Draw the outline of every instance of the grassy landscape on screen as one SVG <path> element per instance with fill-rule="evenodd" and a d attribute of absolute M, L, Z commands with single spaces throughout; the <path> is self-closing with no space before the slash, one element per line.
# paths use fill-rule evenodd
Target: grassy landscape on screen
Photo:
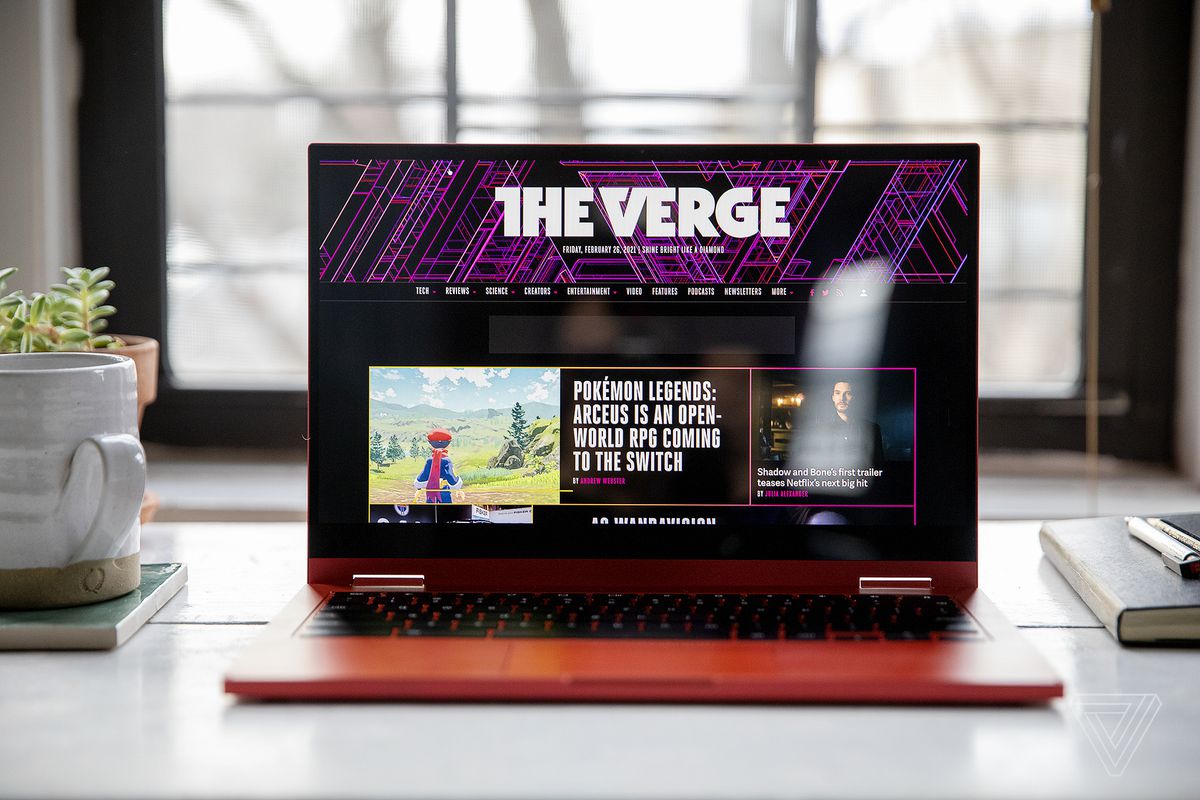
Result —
<path fill-rule="evenodd" d="M 426 437 L 435 427 L 449 431 L 453 437 L 447 451 L 455 472 L 463 482 L 463 489 L 452 492 L 452 503 L 491 505 L 557 504 L 560 499 L 560 422 L 558 405 L 540 401 L 518 400 L 471 408 L 440 407 L 423 402 L 405 404 L 403 395 L 384 399 L 378 390 L 371 392 L 369 438 L 378 433 L 385 448 L 394 437 L 403 455 L 368 464 L 369 500 L 371 504 L 406 504 L 425 501 L 424 492 L 412 486 L 432 451 Z M 513 396 L 506 391 L 506 383 L 524 377 L 515 369 L 487 374 L 484 390 L 460 389 L 459 403 L 468 404 L 482 396 Z M 519 402 L 526 426 L 524 448 L 518 448 L 513 436 L 514 408 Z M 520 455 L 506 464 L 495 463 L 507 453 Z M 390 369 L 385 372 L 394 375 L 418 370 Z M 385 386 L 373 377 L 372 386 Z M 535 370 L 545 376 L 546 370 Z"/>

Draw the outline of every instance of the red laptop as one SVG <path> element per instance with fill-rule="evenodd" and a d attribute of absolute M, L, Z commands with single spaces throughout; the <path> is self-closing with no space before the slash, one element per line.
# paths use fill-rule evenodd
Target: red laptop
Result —
<path fill-rule="evenodd" d="M 977 145 L 523 146 L 315 144 L 310 147 L 309 583 L 226 674 L 226 691 L 249 697 L 294 699 L 993 702 L 1040 702 L 1061 695 L 1061 681 L 977 589 L 977 368 L 979 153 Z"/>

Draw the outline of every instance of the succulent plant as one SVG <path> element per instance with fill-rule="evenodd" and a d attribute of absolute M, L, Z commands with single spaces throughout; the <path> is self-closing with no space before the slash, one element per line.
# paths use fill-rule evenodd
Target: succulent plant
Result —
<path fill-rule="evenodd" d="M 92 350 L 119 347 L 123 342 L 103 332 L 116 309 L 106 302 L 115 283 L 107 278 L 110 269 L 103 267 L 94 270 L 82 267 L 64 268 L 65 282 L 52 285 L 46 293 L 35 292 L 28 297 L 18 290 L 0 297 L 0 352 L 28 352 Z M 4 288 L 4 284 L 17 268 L 0 269 L 0 293 Z"/>

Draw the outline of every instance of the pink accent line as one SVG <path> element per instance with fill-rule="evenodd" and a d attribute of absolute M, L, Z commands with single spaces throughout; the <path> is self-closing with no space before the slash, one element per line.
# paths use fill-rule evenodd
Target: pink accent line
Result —
<path fill-rule="evenodd" d="M 702 509 L 707 508 L 728 508 L 765 507 L 760 505 L 736 503 L 709 503 L 691 502 L 669 503 L 597 503 L 572 502 L 568 503 L 532 503 L 536 506 L 555 506 L 573 508 L 589 506 L 602 507 L 673 507 Z M 781 504 L 777 507 L 790 507 L 789 504 Z M 894 507 L 909 507 L 908 505 Z"/>
<path fill-rule="evenodd" d="M 913 366 L 912 371 L 912 527 L 917 528 L 917 368 Z"/>
<path fill-rule="evenodd" d="M 755 508 L 832 508 L 916 508 L 911 504 L 841 504 L 819 503 L 794 504 L 788 503 L 760 503 L 754 505 Z"/>
<path fill-rule="evenodd" d="M 915 508 L 913 504 L 842 504 L 820 503 L 744 503 L 653 503 L 547 503 L 532 502 L 521 505 L 528 505 L 532 507 L 558 507 L 573 508 L 594 507 L 649 508 L 693 508 L 697 509 L 714 508 L 755 508 L 759 509 L 772 508 Z M 391 501 L 372 500 L 368 499 L 368 506 L 377 505 L 393 505 Z M 469 502 L 456 503 L 443 504 L 460 506 L 473 504 Z M 415 501 L 406 505 L 419 504 Z"/>
<path fill-rule="evenodd" d="M 809 507 L 830 508 L 915 508 L 914 504 L 868 504 L 792 503 L 696 503 L 582 503 L 540 503 L 535 502 L 527 504 L 536 507 L 565 507 L 569 508 L 582 507 L 682 507 L 702 509 L 707 508 L 805 508 Z M 375 505 L 391 505 L 385 502 L 374 502 Z M 446 505 L 471 505 L 465 502 Z"/>
<path fill-rule="evenodd" d="M 855 371 L 911 371 L 915 373 L 915 368 L 911 367 L 747 367 L 752 370 L 767 371 L 802 370 L 805 371 L 832 371 L 836 372 Z M 706 366 L 699 369 L 728 369 L 732 367 L 708 367 Z"/>
<path fill-rule="evenodd" d="M 781 371 L 786 370 L 831 371 L 843 372 L 848 371 L 915 371 L 914 367 L 785 367 L 763 366 L 737 366 L 705 365 L 699 366 L 665 367 L 651 366 L 621 366 L 620 370 L 654 370 L 671 369 L 704 371 L 721 370 Z M 619 368 L 604 366 L 583 366 L 561 365 L 558 369 L 589 370 L 610 370 Z M 409 367 L 388 367 L 392 368 L 411 368 Z"/>
<path fill-rule="evenodd" d="M 753 466 L 756 443 L 756 439 L 753 420 L 754 416 L 753 379 L 753 368 L 746 368 L 748 384 L 747 398 L 749 422 L 748 427 L 748 437 L 747 470 L 745 474 L 747 482 L 747 506 L 751 506 L 753 502 Z"/>

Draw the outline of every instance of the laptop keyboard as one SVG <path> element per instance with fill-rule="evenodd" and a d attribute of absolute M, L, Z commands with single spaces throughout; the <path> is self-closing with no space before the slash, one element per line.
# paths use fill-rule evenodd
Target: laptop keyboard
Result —
<path fill-rule="evenodd" d="M 826 594 L 618 594 L 532 593 L 489 594 L 388 591 L 335 592 L 302 629 L 301 635 L 407 637 L 440 636 L 509 638 L 554 637 L 589 638 L 789 640 L 978 640 L 984 637 L 969 616 L 946 595 Z"/>

